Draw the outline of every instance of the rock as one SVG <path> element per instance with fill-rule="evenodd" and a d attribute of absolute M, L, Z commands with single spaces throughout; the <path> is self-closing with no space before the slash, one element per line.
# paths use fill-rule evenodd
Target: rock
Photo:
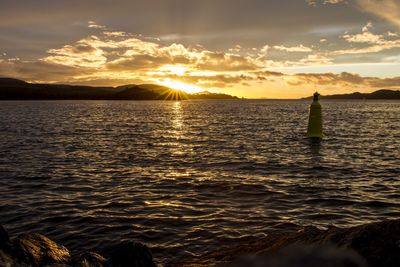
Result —
<path fill-rule="evenodd" d="M 70 254 L 67 248 L 64 247 L 57 244 L 53 241 L 46 237 L 42 235 L 34 233 L 35 234 L 24 234 L 20 236 L 14 240 L 14 246 L 13 250 L 17 258 L 33 266 L 60 265 L 67 263 L 70 259 Z"/>
<path fill-rule="evenodd" d="M 212 266 L 225 263 L 234 262 L 241 256 L 250 255 L 249 257 L 265 257 L 264 260 L 279 256 L 284 251 L 288 248 L 294 245 L 301 247 L 313 246 L 317 249 L 324 246 L 331 245 L 339 249 L 338 252 L 351 253 L 342 255 L 348 255 L 356 253 L 365 259 L 370 267 L 396 267 L 400 266 L 400 220 L 391 220 L 348 228 L 344 228 L 331 227 L 327 230 L 323 230 L 313 227 L 305 227 L 301 231 L 293 232 L 270 232 L 267 237 L 250 243 L 224 249 L 196 258 L 182 262 L 173 262 L 173 267 Z M 322 251 L 314 251 L 316 253 L 305 255 L 310 259 L 323 260 L 318 255 L 327 255 Z M 249 267 L 258 266 L 248 263 L 241 266 Z M 359 261 L 358 265 L 337 265 L 340 266 L 363 266 Z M 319 266 L 329 266 L 326 263 Z M 262 266 L 274 266 L 276 265 L 264 265 Z M 301 258 L 303 255 L 297 255 Z M 284 266 L 292 266 L 290 265 L 281 265 Z M 303 266 L 299 264 L 295 266 Z"/>
<path fill-rule="evenodd" d="M 88 252 L 81 254 L 73 265 L 75 267 L 102 267 L 107 265 L 107 260 L 102 256 L 96 253 L 92 252 Z"/>
<path fill-rule="evenodd" d="M 332 243 L 339 247 L 350 248 L 356 251 L 366 259 L 371 267 L 396 267 L 400 266 L 400 220 L 392 220 L 390 221 L 386 221 L 353 227 L 345 229 L 335 228 L 327 231 L 316 237 L 315 243 L 323 244 L 324 243 Z"/>
<path fill-rule="evenodd" d="M 339 249 L 331 245 L 327 246 L 292 246 L 272 255 L 254 255 L 245 257 L 231 264 L 223 265 L 227 267 L 266 267 L 264 266 L 273 267 L 321 267 L 319 266 L 328 267 L 367 267 L 365 260 L 361 258 L 358 254 L 350 250 Z"/>
<path fill-rule="evenodd" d="M 18 264 L 15 260 L 10 254 L 11 250 L 11 244 L 9 236 L 7 232 L 4 228 L 4 227 L 0 225 L 0 266 L 18 266 L 23 264 Z"/>
<path fill-rule="evenodd" d="M 148 247 L 140 243 L 130 242 L 125 242 L 110 249 L 109 256 L 109 260 L 108 262 L 110 266 L 117 267 L 154 267 L 158 266 L 154 263 L 152 255 Z"/>
<path fill-rule="evenodd" d="M 314 226 L 307 226 L 303 228 L 300 232 L 301 232 L 306 236 L 309 238 L 315 237 L 316 236 L 320 234 L 321 234 L 322 231 L 316 227 Z"/>
<path fill-rule="evenodd" d="M 125 242 L 119 245 L 115 246 L 108 250 L 109 260 L 98 254 L 93 252 L 86 252 L 81 254 L 72 261 L 69 250 L 63 246 L 59 245 L 45 236 L 36 233 L 28 234 L 23 234 L 12 240 L 10 240 L 9 236 L 5 229 L 0 225 L 0 267 L 39 267 L 43 266 L 50 267 L 131 267 L 157 267 L 153 260 L 152 255 L 148 247 L 140 243 L 130 242 Z"/>
<path fill-rule="evenodd" d="M 10 241 L 9 236 L 6 230 L 0 224 L 0 250 L 8 250 L 10 246 Z"/>
<path fill-rule="evenodd" d="M 23 267 L 28 266 L 25 264 L 20 262 L 16 262 L 18 261 L 10 255 L 1 250 L 0 251 L 0 266 L 4 267 L 19 266 Z"/>
<path fill-rule="evenodd" d="M 9 236 L 7 232 L 1 224 L 0 226 L 0 243 L 7 242 L 9 242 L 10 241 Z"/>

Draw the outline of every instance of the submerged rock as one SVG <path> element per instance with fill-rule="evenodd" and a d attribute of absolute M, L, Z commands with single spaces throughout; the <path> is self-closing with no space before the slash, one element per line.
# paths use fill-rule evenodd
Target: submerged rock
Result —
<path fill-rule="evenodd" d="M 140 243 L 130 242 L 125 242 L 112 248 L 109 253 L 109 262 L 110 266 L 117 267 L 157 267 L 153 260 L 153 257 L 148 247 Z"/>
<path fill-rule="evenodd" d="M 82 254 L 81 253 L 77 259 L 72 265 L 75 267 L 102 267 L 107 266 L 107 260 L 102 256 L 96 253 L 92 252 L 87 252 Z"/>
<path fill-rule="evenodd" d="M 23 234 L 18 237 L 13 241 L 13 246 L 14 254 L 17 255 L 20 260 L 27 263 L 32 266 L 42 266 L 59 264 L 63 264 L 67 263 L 70 259 L 70 254 L 67 248 L 58 244 L 46 237 L 40 234 L 35 233 L 31 234 Z"/>

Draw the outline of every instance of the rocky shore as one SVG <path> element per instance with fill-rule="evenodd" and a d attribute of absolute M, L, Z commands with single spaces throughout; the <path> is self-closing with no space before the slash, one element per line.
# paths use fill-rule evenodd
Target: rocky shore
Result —
<path fill-rule="evenodd" d="M 346 228 L 340 228 L 332 227 L 326 230 L 322 230 L 314 227 L 306 227 L 298 231 L 283 232 L 285 231 L 271 232 L 267 237 L 248 244 L 237 244 L 227 249 L 225 248 L 194 259 L 189 259 L 185 262 L 174 262 L 172 258 L 168 266 L 183 267 L 228 266 L 235 267 L 315 267 L 319 266 L 334 267 L 400 267 L 400 219 Z M 140 243 L 126 242 L 111 248 L 103 255 L 92 252 L 83 252 L 78 255 L 71 255 L 68 249 L 44 236 L 36 233 L 28 234 L 23 234 L 11 239 L 5 229 L 0 226 L 0 266 L 11 267 L 16 266 L 93 267 L 122 267 L 126 266 L 133 267 L 152 267 L 156 266 L 149 248 Z"/>
<path fill-rule="evenodd" d="M 156 267 L 150 250 L 144 245 L 140 243 L 130 242 L 125 242 L 109 249 L 107 255 L 100 255 L 94 252 L 84 252 L 78 255 L 71 255 L 70 251 L 65 247 L 56 243 L 45 236 L 37 233 L 25 234 L 20 235 L 14 239 L 10 239 L 9 235 L 1 225 L 0 227 L 0 267 L 11 267 L 45 266 L 58 267 L 101 267 L 105 266 L 136 267 Z"/>

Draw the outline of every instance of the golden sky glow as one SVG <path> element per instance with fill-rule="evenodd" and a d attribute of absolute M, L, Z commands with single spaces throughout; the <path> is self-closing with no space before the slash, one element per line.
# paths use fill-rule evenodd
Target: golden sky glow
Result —
<path fill-rule="evenodd" d="M 10 17 L 18 4 L 7 0 L 0 12 L 0 76 L 20 78 L 33 82 L 43 82 L 116 86 L 126 84 L 155 83 L 192 93 L 204 90 L 232 94 L 240 97 L 257 98 L 296 98 L 310 95 L 316 89 L 323 94 L 346 93 L 355 91 L 368 92 L 383 88 L 400 88 L 400 8 L 396 0 L 382 0 L 379 5 L 367 0 L 330 0 L 268 1 L 262 2 L 250 0 L 247 6 L 251 12 L 247 13 L 240 1 L 224 1 L 200 1 L 187 5 L 183 1 L 181 7 L 192 15 L 186 19 L 175 10 L 154 10 L 142 21 L 136 21 L 142 28 L 114 21 L 124 15 L 124 10 L 103 3 L 109 13 L 101 13 L 101 6 L 90 6 L 91 1 L 82 1 L 82 11 L 75 17 L 74 12 L 63 13 L 63 8 L 68 9 L 67 2 L 61 1 L 52 10 L 59 14 L 59 23 L 54 17 L 35 13 L 36 5 L 30 8 L 30 16 L 21 14 L 25 18 L 18 21 Z M 144 1 L 133 2 L 120 0 L 120 4 L 128 9 L 136 5 L 134 10 L 147 10 L 151 4 Z M 18 32 L 34 24 L 33 34 L 19 37 Z M 54 40 L 47 37 L 56 34 L 55 27 L 65 27 L 64 36 L 60 35 Z M 245 19 L 229 20 L 234 12 L 242 12 Z M 180 18 L 180 24 L 171 23 L 170 18 Z M 214 18 L 212 11 L 220 9 L 220 15 Z M 93 20 L 93 12 L 97 12 L 98 20 Z M 38 45 L 40 35 L 45 36 Z M 154 12 L 151 23 L 147 21 Z M 208 11 L 203 13 L 201 7 Z M 154 4 L 160 0 L 153 0 Z"/>

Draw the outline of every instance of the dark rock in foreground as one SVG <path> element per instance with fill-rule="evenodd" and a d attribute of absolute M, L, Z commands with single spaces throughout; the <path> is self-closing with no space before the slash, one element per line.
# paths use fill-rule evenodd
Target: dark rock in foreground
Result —
<path fill-rule="evenodd" d="M 367 265 L 363 258 L 353 251 L 344 249 L 338 249 L 337 247 L 330 245 L 325 245 L 323 246 L 291 246 L 272 255 L 253 255 L 242 258 L 234 263 L 225 265 L 227 267 L 262 267 L 266 266 L 271 267 L 367 267 Z"/>
<path fill-rule="evenodd" d="M 0 224 L 0 249 L 3 250 L 9 248 L 10 244 L 10 240 L 8 234 L 4 228 Z"/>
<path fill-rule="evenodd" d="M 109 249 L 108 258 L 93 252 L 85 252 L 75 257 L 71 257 L 69 250 L 63 246 L 59 245 L 45 236 L 36 233 L 30 234 L 23 234 L 10 241 L 8 234 L 1 225 L 0 228 L 0 267 L 39 267 L 43 266 L 62 267 L 153 267 L 157 267 L 153 260 L 150 250 L 144 245 L 140 243 L 126 242 Z"/>
<path fill-rule="evenodd" d="M 333 227 L 326 230 L 321 230 L 314 227 L 308 227 L 296 232 L 276 232 L 270 233 L 267 237 L 250 244 L 237 246 L 229 249 L 223 249 L 183 263 L 175 263 L 170 266 L 188 267 L 213 266 L 220 264 L 225 266 L 246 267 L 266 266 L 273 267 L 329 266 L 345 266 L 396 267 L 400 266 L 400 220 L 393 220 L 347 228 L 345 229 Z M 314 260 L 322 252 L 320 247 L 329 246 L 332 251 L 331 257 L 332 262 L 339 257 L 343 255 L 343 262 L 339 262 L 335 265 L 325 265 L 326 258 L 320 258 L 321 261 L 312 265 L 302 265 L 295 261 L 283 263 L 289 259 L 294 257 L 308 259 L 309 255 L 300 253 L 296 254 L 301 249 L 293 250 L 289 250 L 294 246 L 300 248 L 309 247 L 315 254 Z M 367 261 L 367 266 L 360 262 L 358 256 Z M 281 256 L 280 264 L 274 261 Z M 332 247 L 337 250 L 334 254 Z M 347 265 L 343 265 L 343 263 L 350 263 Z M 247 256 L 247 260 L 242 259 Z"/>
<path fill-rule="evenodd" d="M 24 234 L 20 236 L 14 240 L 13 245 L 12 253 L 24 262 L 29 263 L 34 266 L 44 266 L 57 263 L 58 264 L 66 264 L 70 259 L 70 254 L 68 249 L 55 243 L 55 242 L 40 234 L 35 233 L 33 234 Z"/>
<path fill-rule="evenodd" d="M 149 249 L 144 245 L 140 243 L 129 242 L 125 242 L 112 248 L 109 254 L 109 263 L 111 266 L 126 267 L 156 267 L 156 265 L 153 261 L 152 255 Z"/>

